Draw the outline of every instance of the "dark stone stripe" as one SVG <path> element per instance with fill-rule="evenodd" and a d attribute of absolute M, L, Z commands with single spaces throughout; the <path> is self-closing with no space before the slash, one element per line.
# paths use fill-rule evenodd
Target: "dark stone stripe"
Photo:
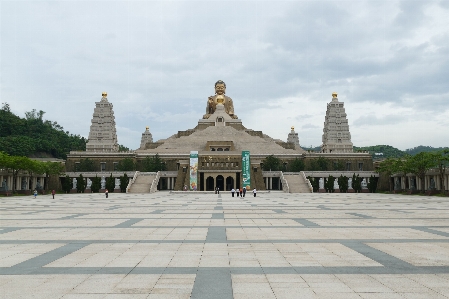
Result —
<path fill-rule="evenodd" d="M 366 215 L 365 215 L 358 213 L 345 213 L 351 215 L 352 215 L 365 219 L 374 219 L 374 217 Z"/>
<path fill-rule="evenodd" d="M 449 233 L 435 230 L 427 227 L 412 227 L 412 228 L 420 231 L 429 233 L 441 236 L 448 237 L 449 237 Z"/>
<path fill-rule="evenodd" d="M 120 228 L 128 228 L 132 226 L 132 225 L 141 221 L 145 219 L 141 218 L 133 218 L 135 219 L 130 219 L 115 226 L 113 227 Z"/>
<path fill-rule="evenodd" d="M 151 214 L 160 214 L 164 212 L 166 210 L 156 210 L 150 213 Z M 153 219 L 151 218 L 150 218 L 148 219 Z"/>
<path fill-rule="evenodd" d="M 341 244 L 373 260 L 386 267 L 397 269 L 406 269 L 416 267 L 400 259 L 390 255 L 384 252 L 369 246 L 363 243 L 359 242 L 348 241 L 346 242 L 341 242 Z"/>
<path fill-rule="evenodd" d="M 208 298 L 221 299 L 233 299 L 232 285 L 231 274 L 229 268 L 214 268 L 210 269 L 206 268 L 198 268 L 198 272 L 197 272 L 190 299 L 204 299 Z"/>
<path fill-rule="evenodd" d="M 1 234 L 7 233 L 15 231 L 22 229 L 20 228 L 11 227 L 9 228 L 4 228 L 0 231 L 0 235 Z"/>
<path fill-rule="evenodd" d="M 33 258 L 18 264 L 14 266 L 9 268 L 10 270 L 8 274 L 23 274 L 38 273 L 42 267 L 52 262 L 76 251 L 90 244 L 83 241 L 83 243 L 70 243 Z"/>
<path fill-rule="evenodd" d="M 279 213 L 287 213 L 283 210 L 279 209 L 273 209 L 274 212 Z"/>
<path fill-rule="evenodd" d="M 218 227 L 213 226 L 209 227 L 205 243 L 225 243 L 227 242 L 226 229 L 225 227 Z"/>
<path fill-rule="evenodd" d="M 314 222 L 308 220 L 303 218 L 296 218 L 292 219 L 299 223 L 305 226 L 306 227 L 319 227 L 319 225 Z"/>
<path fill-rule="evenodd" d="M 212 213 L 212 215 L 211 219 L 224 219 L 224 214 L 222 213 Z"/>
<path fill-rule="evenodd" d="M 77 214 L 71 215 L 56 219 L 51 219 L 54 220 L 61 220 L 74 219 L 74 218 L 86 215 L 89 215 L 85 213 L 79 213 Z"/>

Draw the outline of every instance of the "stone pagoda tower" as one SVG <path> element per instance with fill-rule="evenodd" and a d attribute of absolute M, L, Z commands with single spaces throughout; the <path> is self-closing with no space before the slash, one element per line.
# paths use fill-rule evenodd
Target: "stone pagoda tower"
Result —
<path fill-rule="evenodd" d="M 294 144 L 295 149 L 299 148 L 300 146 L 298 134 L 294 130 L 294 126 L 291 127 L 291 131 L 288 135 L 287 142 L 288 143 Z"/>
<path fill-rule="evenodd" d="M 151 132 L 150 133 L 149 128 L 147 125 L 145 132 L 143 133 L 142 134 L 141 140 L 140 149 L 145 149 L 145 145 L 148 143 L 153 143 L 153 140 Z"/>
<path fill-rule="evenodd" d="M 344 103 L 339 101 L 338 102 L 337 93 L 333 92 L 332 95 L 332 101 L 327 105 L 327 109 L 325 119 L 322 140 L 321 152 L 326 153 L 349 153 L 353 152 L 353 144 L 351 141 L 351 136 L 349 131 L 349 127 L 346 113 L 345 112 Z"/>
<path fill-rule="evenodd" d="M 113 105 L 107 101 L 107 93 L 103 91 L 101 102 L 95 102 L 96 106 L 94 110 L 93 117 L 91 123 L 90 131 L 87 144 L 86 145 L 86 151 L 105 152 L 118 152 L 119 147 L 117 139 L 115 117 L 114 118 Z"/>

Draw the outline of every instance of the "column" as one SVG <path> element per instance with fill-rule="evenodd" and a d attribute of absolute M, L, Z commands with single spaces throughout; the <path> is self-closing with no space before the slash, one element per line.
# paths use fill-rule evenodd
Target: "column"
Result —
<path fill-rule="evenodd" d="M 269 189 L 272 190 L 273 188 L 273 180 L 272 182 L 273 178 L 274 177 L 270 177 L 270 182 Z"/>

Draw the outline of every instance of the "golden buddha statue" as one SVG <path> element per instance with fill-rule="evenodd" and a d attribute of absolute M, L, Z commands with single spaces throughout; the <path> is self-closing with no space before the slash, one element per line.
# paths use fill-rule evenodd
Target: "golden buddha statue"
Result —
<path fill-rule="evenodd" d="M 235 119 L 239 118 L 234 114 L 234 110 L 233 103 L 231 98 L 225 95 L 226 87 L 226 83 L 221 80 L 220 80 L 215 83 L 215 95 L 208 98 L 206 110 L 206 114 L 204 116 L 203 114 L 203 119 L 207 119 L 211 116 L 210 115 L 214 113 L 216 109 L 216 105 L 220 104 L 224 105 L 225 109 L 225 112 L 229 115 L 234 119 Z"/>

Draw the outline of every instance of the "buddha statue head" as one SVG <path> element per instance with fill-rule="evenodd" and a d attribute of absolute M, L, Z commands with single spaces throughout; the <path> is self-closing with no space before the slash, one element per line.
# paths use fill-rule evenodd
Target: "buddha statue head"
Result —
<path fill-rule="evenodd" d="M 226 85 L 224 81 L 220 80 L 218 80 L 215 84 L 215 93 L 218 95 L 224 95 L 226 90 Z"/>

